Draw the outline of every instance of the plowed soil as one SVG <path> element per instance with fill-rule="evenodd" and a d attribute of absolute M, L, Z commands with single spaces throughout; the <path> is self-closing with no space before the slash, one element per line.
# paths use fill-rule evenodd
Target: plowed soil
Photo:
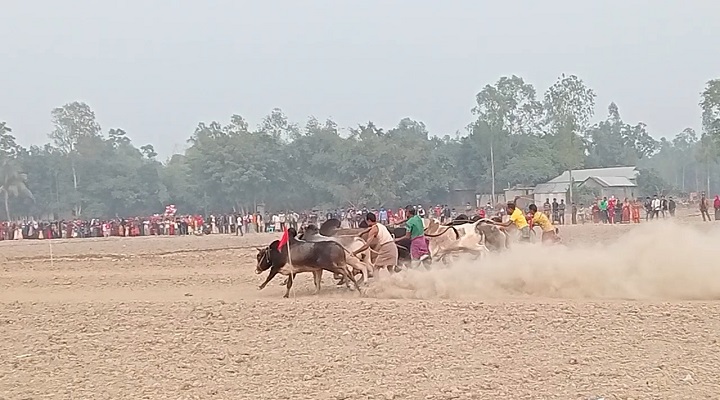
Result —
<path fill-rule="evenodd" d="M 715 253 L 720 235 L 712 224 L 655 222 L 636 226 L 576 226 L 563 228 L 564 245 L 550 249 L 537 245 L 515 246 L 509 253 L 476 261 L 461 260 L 450 269 L 405 273 L 376 280 L 366 288 L 364 297 L 336 285 L 326 273 L 320 295 L 312 295 L 312 275 L 299 276 L 291 299 L 284 299 L 279 277 L 261 292 L 256 289 L 265 277 L 254 274 L 256 246 L 266 245 L 278 236 L 263 234 L 245 236 L 213 235 L 204 237 L 88 239 L 49 241 L 0 242 L 0 399 L 600 399 L 717 399 L 720 395 L 720 268 Z"/>

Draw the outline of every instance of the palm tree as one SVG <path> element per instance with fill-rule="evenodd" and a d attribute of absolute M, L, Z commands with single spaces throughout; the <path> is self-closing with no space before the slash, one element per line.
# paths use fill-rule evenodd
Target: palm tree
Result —
<path fill-rule="evenodd" d="M 27 176 L 26 174 L 21 172 L 10 160 L 3 160 L 0 164 L 0 193 L 3 196 L 6 216 L 9 222 L 11 219 L 9 211 L 9 201 L 10 197 L 27 197 L 34 201 L 35 199 L 32 193 L 26 186 Z"/>

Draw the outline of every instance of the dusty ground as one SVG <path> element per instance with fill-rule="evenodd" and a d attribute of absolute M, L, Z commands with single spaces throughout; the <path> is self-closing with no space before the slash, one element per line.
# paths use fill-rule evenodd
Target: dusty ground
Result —
<path fill-rule="evenodd" d="M 0 243 L 0 399 L 481 399 L 717 399 L 720 394 L 720 291 L 713 244 L 720 236 L 715 230 L 686 223 L 683 227 L 652 224 L 636 227 L 584 226 L 563 228 L 566 248 L 517 247 L 512 254 L 487 260 L 484 266 L 465 264 L 452 270 L 393 277 L 369 286 L 366 298 L 334 286 L 327 275 L 321 296 L 311 296 L 311 276 L 299 277 L 295 298 L 283 300 L 279 279 L 263 291 L 256 290 L 263 277 L 254 274 L 254 246 L 271 242 L 272 235 L 57 241 L 50 246 L 48 241 Z"/>

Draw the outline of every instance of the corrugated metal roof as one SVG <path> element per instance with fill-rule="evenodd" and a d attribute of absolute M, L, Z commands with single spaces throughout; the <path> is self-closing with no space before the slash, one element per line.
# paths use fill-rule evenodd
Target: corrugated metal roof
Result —
<path fill-rule="evenodd" d="M 582 182 L 591 177 L 599 177 L 603 178 L 610 177 L 623 177 L 627 179 L 635 179 L 637 174 L 636 167 L 632 166 L 627 167 L 621 167 L 599 168 L 592 169 L 572 170 L 572 177 L 575 182 Z M 568 171 L 566 171 L 559 176 L 549 181 L 548 183 L 569 183 L 570 179 Z"/>
<path fill-rule="evenodd" d="M 569 183 L 553 183 L 547 182 L 549 183 L 539 184 L 535 187 L 534 193 L 537 194 L 563 193 L 569 190 Z"/>
<path fill-rule="evenodd" d="M 587 179 L 593 179 L 605 187 L 636 187 L 637 185 L 630 181 L 628 178 L 619 176 L 603 177 L 592 176 Z"/>

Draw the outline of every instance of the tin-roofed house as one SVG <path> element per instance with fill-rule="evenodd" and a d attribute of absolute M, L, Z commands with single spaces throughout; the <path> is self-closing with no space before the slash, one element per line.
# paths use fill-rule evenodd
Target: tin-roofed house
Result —
<path fill-rule="evenodd" d="M 572 170 L 572 180 L 574 183 L 573 189 L 585 187 L 597 193 L 602 197 L 605 196 L 609 197 L 614 195 L 617 198 L 634 197 L 637 185 L 636 179 L 638 172 L 635 166 L 630 166 L 626 167 L 621 167 L 599 168 L 576 170 Z M 571 177 L 569 171 L 566 171 L 557 177 L 545 183 L 537 185 L 533 193 L 535 204 L 543 204 L 547 198 L 551 201 L 555 198 L 559 201 L 564 198 L 566 203 L 570 204 L 569 191 Z"/>
<path fill-rule="evenodd" d="M 626 177 L 603 177 L 591 176 L 579 185 L 578 188 L 588 188 L 601 197 L 605 197 L 609 198 L 614 197 L 622 200 L 626 198 L 630 199 L 635 197 L 635 192 L 638 185 Z"/>

